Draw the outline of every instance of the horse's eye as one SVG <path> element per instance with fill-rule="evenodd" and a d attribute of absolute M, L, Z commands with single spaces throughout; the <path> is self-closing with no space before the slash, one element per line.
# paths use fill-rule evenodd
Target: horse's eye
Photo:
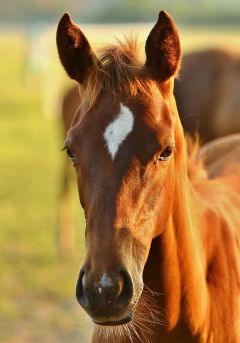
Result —
<path fill-rule="evenodd" d="M 71 150 L 68 148 L 66 148 L 66 152 L 70 159 L 71 162 L 75 167 L 76 163 L 76 159 L 73 154 Z"/>
<path fill-rule="evenodd" d="M 173 149 L 172 147 L 169 147 L 165 148 L 161 154 L 158 159 L 160 161 L 165 161 L 169 159 L 172 153 Z"/>

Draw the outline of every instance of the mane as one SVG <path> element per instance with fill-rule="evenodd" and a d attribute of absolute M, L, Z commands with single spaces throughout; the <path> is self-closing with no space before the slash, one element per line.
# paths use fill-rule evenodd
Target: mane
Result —
<path fill-rule="evenodd" d="M 185 138 L 186 146 L 187 160 L 187 164 L 188 176 L 192 184 L 196 184 L 199 182 L 208 178 L 207 172 L 204 166 L 204 160 L 200 158 L 198 158 L 198 154 L 200 146 L 200 138 L 197 134 L 195 137 L 186 136 Z"/>
<path fill-rule="evenodd" d="M 98 62 L 90 72 L 86 80 L 81 87 L 81 108 L 85 113 L 93 106 L 102 90 L 104 90 L 115 97 L 118 93 L 125 92 L 130 97 L 134 97 L 139 92 L 148 95 L 151 93 L 153 82 L 147 75 L 143 62 L 139 59 L 138 50 L 138 46 L 136 38 L 126 36 L 124 41 L 117 40 L 115 44 L 112 44 L 96 51 Z"/>
<path fill-rule="evenodd" d="M 223 159 L 216 158 L 209 163 L 208 158 L 208 154 L 201 149 L 200 148 L 200 138 L 197 134 L 195 137 L 186 136 L 185 139 L 186 144 L 187 164 L 188 177 L 192 184 L 195 185 L 203 184 L 209 179 L 218 179 L 222 180 L 222 177 L 230 179 L 238 179 L 239 184 L 239 174 L 240 170 L 239 159 L 233 149 L 232 157 L 228 151 L 228 158 L 226 163 L 223 163 Z"/>

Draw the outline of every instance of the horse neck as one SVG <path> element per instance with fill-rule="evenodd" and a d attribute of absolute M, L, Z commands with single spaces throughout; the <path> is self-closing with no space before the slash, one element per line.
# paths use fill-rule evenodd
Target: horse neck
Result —
<path fill-rule="evenodd" d="M 168 329 L 174 328 L 182 316 L 187 323 L 192 332 L 196 333 L 206 317 L 207 305 L 207 289 L 205 279 L 205 257 L 201 246 L 200 229 L 201 221 L 196 211 L 197 206 L 193 190 L 187 175 L 186 156 L 178 160 L 177 175 L 175 182 L 174 196 L 171 214 L 166 228 L 163 233 L 152 242 L 148 261 L 145 268 L 144 281 L 149 287 L 165 295 L 160 298 L 160 307 L 164 306 L 165 319 Z"/>

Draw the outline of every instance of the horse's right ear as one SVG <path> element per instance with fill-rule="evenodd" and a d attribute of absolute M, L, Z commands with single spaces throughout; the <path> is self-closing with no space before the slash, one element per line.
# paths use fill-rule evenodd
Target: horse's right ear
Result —
<path fill-rule="evenodd" d="M 78 26 L 74 23 L 72 21 L 68 13 L 65 13 L 60 20 L 58 25 L 56 37 L 58 51 L 61 62 L 67 73 L 70 77 L 80 83 L 83 83 L 87 76 L 90 70 L 94 67 L 96 67 L 97 59 L 94 54 L 87 39 L 85 37 Z"/>

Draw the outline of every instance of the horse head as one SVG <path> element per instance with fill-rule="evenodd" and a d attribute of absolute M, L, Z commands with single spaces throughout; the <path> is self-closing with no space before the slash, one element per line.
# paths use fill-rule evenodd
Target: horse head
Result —
<path fill-rule="evenodd" d="M 174 195 L 174 183 L 178 170 L 178 165 L 183 147 L 183 134 L 176 107 L 173 91 L 174 78 L 179 70 L 181 54 L 179 38 L 175 24 L 166 12 L 161 11 L 157 22 L 147 38 L 145 47 L 146 57 L 144 64 L 137 57 L 135 41 L 131 40 L 108 46 L 95 55 L 87 39 L 77 25 L 73 23 L 68 14 L 64 14 L 58 25 L 57 34 L 57 43 L 60 59 L 68 75 L 79 83 L 82 100 L 67 135 L 65 147 L 75 168 L 80 199 L 86 218 L 86 256 L 78 278 L 76 293 L 78 301 L 91 317 L 95 323 L 105 325 L 117 325 L 129 322 L 133 316 L 142 293 L 144 283 L 143 273 L 153 239 L 161 234 L 166 228 L 170 217 Z"/>

